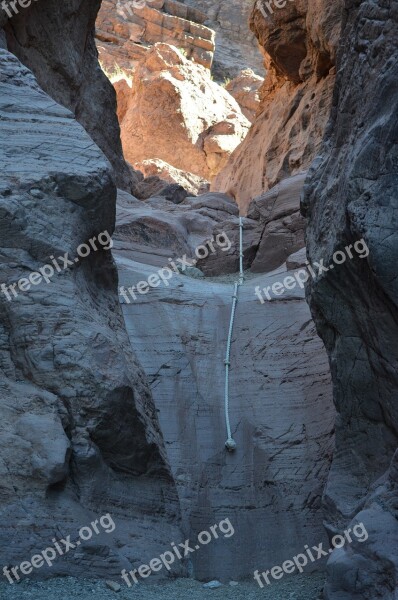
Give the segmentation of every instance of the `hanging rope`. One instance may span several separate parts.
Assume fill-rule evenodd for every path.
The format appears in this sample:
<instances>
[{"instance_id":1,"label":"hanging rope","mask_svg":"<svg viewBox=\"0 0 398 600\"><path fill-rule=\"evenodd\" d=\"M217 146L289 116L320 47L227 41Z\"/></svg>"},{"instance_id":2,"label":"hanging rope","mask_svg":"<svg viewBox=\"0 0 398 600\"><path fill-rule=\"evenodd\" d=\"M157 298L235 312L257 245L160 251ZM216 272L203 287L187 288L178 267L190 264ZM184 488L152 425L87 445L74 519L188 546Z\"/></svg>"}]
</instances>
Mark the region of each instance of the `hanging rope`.
<instances>
[{"instance_id":1,"label":"hanging rope","mask_svg":"<svg viewBox=\"0 0 398 600\"><path fill-rule=\"evenodd\" d=\"M244 283L243 266L243 224L242 217L239 217L239 280L234 285L234 292L232 298L232 304L227 345L226 354L224 362L225 366L225 415L227 435L227 440L225 444L227 450L231 452L236 449L236 442L232 437L229 414L229 380L230 358L230 354L233 330L236 308L238 297L239 287Z\"/></svg>"}]
</instances>

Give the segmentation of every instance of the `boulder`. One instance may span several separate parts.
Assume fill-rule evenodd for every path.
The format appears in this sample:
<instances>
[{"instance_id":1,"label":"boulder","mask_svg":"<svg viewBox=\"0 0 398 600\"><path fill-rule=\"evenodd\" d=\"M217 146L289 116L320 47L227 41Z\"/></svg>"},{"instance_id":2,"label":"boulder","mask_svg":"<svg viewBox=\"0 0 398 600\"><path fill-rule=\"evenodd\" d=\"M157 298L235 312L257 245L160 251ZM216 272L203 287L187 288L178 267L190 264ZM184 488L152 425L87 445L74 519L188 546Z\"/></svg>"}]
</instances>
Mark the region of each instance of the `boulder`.
<instances>
[{"instance_id":1,"label":"boulder","mask_svg":"<svg viewBox=\"0 0 398 600\"><path fill-rule=\"evenodd\" d=\"M249 123L242 113L238 104L230 94L211 80L208 71L203 67L189 60L176 48L163 44L156 44L147 54L145 60L137 66L134 76L132 93L126 114L121 122L121 136L125 157L132 165L147 159L160 159L181 170L209 180L225 165L232 151L241 143L248 131Z\"/></svg>"},{"instance_id":2,"label":"boulder","mask_svg":"<svg viewBox=\"0 0 398 600\"><path fill-rule=\"evenodd\" d=\"M264 78L257 75L250 69L244 69L232 80L228 82L225 88L235 99L241 108L242 112L252 124L260 107L260 95L259 91L261 86L264 82Z\"/></svg>"},{"instance_id":3,"label":"boulder","mask_svg":"<svg viewBox=\"0 0 398 600\"><path fill-rule=\"evenodd\" d=\"M208 181L196 175L176 168L162 160L158 159L148 159L134 164L134 167L143 173L146 177L153 176L157 176L166 182L180 185L189 192L189 195L193 196L204 194L209 191L210 185Z\"/></svg>"}]
</instances>

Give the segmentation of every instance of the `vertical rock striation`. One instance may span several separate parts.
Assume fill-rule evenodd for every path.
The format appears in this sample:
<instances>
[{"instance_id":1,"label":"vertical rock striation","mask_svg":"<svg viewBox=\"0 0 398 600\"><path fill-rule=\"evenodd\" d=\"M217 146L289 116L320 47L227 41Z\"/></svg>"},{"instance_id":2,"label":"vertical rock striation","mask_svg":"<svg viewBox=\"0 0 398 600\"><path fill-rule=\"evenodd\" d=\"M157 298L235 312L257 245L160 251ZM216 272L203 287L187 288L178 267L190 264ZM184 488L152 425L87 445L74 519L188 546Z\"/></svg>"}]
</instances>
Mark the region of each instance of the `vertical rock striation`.
<instances>
[{"instance_id":1,"label":"vertical rock striation","mask_svg":"<svg viewBox=\"0 0 398 600\"><path fill-rule=\"evenodd\" d=\"M335 456L325 495L329 531L356 521L363 521L369 533L369 540L334 552L329 562L329 579L325 596L328 600L391 599L396 597L398 585L397 457L398 431L398 294L397 272L398 252L398 53L397 42L398 8L397 3L373 0L345 1L346 19L338 61L338 71L331 121L318 158L311 169L302 208L309 220L307 235L308 253L311 261L322 259L327 263L335 252L363 238L370 252L367 260L351 260L314 281L307 291L314 318L329 355L334 386L334 398L338 413Z\"/></svg>"}]
</instances>

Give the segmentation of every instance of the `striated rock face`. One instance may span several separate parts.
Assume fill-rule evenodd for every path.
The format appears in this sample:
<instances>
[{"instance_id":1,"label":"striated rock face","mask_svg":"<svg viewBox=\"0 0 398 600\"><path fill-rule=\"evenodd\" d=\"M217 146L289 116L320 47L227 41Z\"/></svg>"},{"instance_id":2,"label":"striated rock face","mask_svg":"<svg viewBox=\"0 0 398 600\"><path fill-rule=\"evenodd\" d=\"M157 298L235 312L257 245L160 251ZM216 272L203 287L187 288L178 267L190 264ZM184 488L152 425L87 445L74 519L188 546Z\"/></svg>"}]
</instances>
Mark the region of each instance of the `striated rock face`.
<instances>
[{"instance_id":1,"label":"striated rock face","mask_svg":"<svg viewBox=\"0 0 398 600\"><path fill-rule=\"evenodd\" d=\"M255 36L248 31L248 23L254 0L181 0L191 7L198 9L206 15L206 24L216 31L216 47L213 66L213 71L216 78L221 80L227 77L232 78L236 77L241 70L249 67L259 75L264 75L263 58L258 46Z\"/></svg>"},{"instance_id":2,"label":"striated rock face","mask_svg":"<svg viewBox=\"0 0 398 600\"><path fill-rule=\"evenodd\" d=\"M111 166L71 113L42 92L32 74L11 53L0 49L0 136L8 145L1 144L0 223L0 365L1 413L0 458L1 489L0 496L0 558L2 565L15 565L50 546L52 538L77 537L77 529L110 512L117 528L85 542L78 549L37 572L39 577L61 575L115 576L137 559L143 562L159 554L172 539L180 539L178 500L150 391L143 372L131 350L116 293L117 275L110 251L116 192ZM98 242L86 258L78 258L77 247L95 236ZM47 264L48 284L36 272ZM48 271L55 256L62 268ZM73 263L63 269L64 256ZM182 563L175 572L185 573ZM36 281L29 286L28 277Z\"/></svg>"},{"instance_id":3,"label":"striated rock face","mask_svg":"<svg viewBox=\"0 0 398 600\"><path fill-rule=\"evenodd\" d=\"M251 69L244 69L239 74L239 75L228 83L225 88L236 100L241 108L242 112L251 123L254 121L257 112L260 106L260 97L259 90L265 79L255 74Z\"/></svg>"},{"instance_id":4,"label":"striated rock face","mask_svg":"<svg viewBox=\"0 0 398 600\"><path fill-rule=\"evenodd\" d=\"M232 429L238 445L234 455L225 451L224 390L224 359L231 305L232 285L230 278L213 281L193 278L182 272L141 294L121 299L129 336L150 383L180 501L185 537L194 539L199 532L228 517L236 531L233 537L214 541L191 556L194 577L201 579L234 579L251 576L255 569L266 570L299 552L309 540L323 541L325 536L322 524L321 496L327 474L333 443L334 416L326 355L315 333L303 292L299 287L274 301L261 304L254 292L256 285L269 287L287 272L248 279L241 289L232 349L231 392L230 406ZM237 207L226 196L210 194L186 201L178 207L155 197L144 204L125 194L119 194L114 252L119 271L119 283L126 290L153 275L173 257L192 256L194 248L208 240L214 230L227 232L230 222L237 231ZM245 237L250 234L250 219L245 219Z\"/></svg>"},{"instance_id":5,"label":"striated rock face","mask_svg":"<svg viewBox=\"0 0 398 600\"><path fill-rule=\"evenodd\" d=\"M143 59L150 47L159 42L168 43L184 50L188 58L210 69L212 64L215 46L215 34L213 30L203 25L207 15L176 0L144 0L140 1L118 0L104 0L101 5L96 24L96 33L97 45L101 62L105 69L111 73L118 67L132 74L137 63Z\"/></svg>"},{"instance_id":6,"label":"striated rock face","mask_svg":"<svg viewBox=\"0 0 398 600\"><path fill-rule=\"evenodd\" d=\"M338 63L338 72L331 122L319 156L309 175L303 209L309 220L307 235L308 254L311 260L323 258L326 264L335 252L363 238L369 251L367 259L351 260L314 281L308 290L312 313L329 355L334 385L334 398L338 413L336 451L325 495L328 527L331 531L342 524L347 525L353 520L364 522L369 534L367 542L334 552L329 563L329 578L325 596L328 600L396 598L398 586L397 454L398 438L398 345L398 288L397 284L398 236L397 230L398 180L398 61L397 38L398 12L396 4L367 0L362 2L346 1L347 16Z\"/></svg>"},{"instance_id":7,"label":"striated rock face","mask_svg":"<svg viewBox=\"0 0 398 600\"><path fill-rule=\"evenodd\" d=\"M21 61L33 71L42 89L58 102L73 112L76 118L106 155L115 171L118 186L128 190L134 189L134 185L140 178L123 160L119 128L115 113L115 93L99 66L94 39L94 26L100 0L58 2L58 0L44 0L39 2L33 2L29 8L21 9L5 26L8 47ZM5 14L1 8L1 15Z\"/></svg>"},{"instance_id":8,"label":"striated rock face","mask_svg":"<svg viewBox=\"0 0 398 600\"><path fill-rule=\"evenodd\" d=\"M267 75L261 90L261 101L260 110L248 136L213 183L212 189L233 194L242 209L246 210L252 197L262 194L281 180L308 168L318 151L329 115L335 75L335 53L339 37L342 8L342 0L330 3L323 0L317 3L298 0L293 3L289 2L281 9L275 9L273 14L266 17L266 2L260 0L260 4L256 3L251 18L251 26L264 50Z\"/></svg>"},{"instance_id":9,"label":"striated rock face","mask_svg":"<svg viewBox=\"0 0 398 600\"><path fill-rule=\"evenodd\" d=\"M163 44L156 44L148 53L145 61L137 67L134 76L131 95L125 115L121 123L121 135L124 153L127 160L133 165L147 159L160 159L179 169L209 180L225 165L232 152L247 134L249 123L242 113L238 104L230 94L211 80L207 70L185 58L176 48Z\"/></svg>"}]
</instances>

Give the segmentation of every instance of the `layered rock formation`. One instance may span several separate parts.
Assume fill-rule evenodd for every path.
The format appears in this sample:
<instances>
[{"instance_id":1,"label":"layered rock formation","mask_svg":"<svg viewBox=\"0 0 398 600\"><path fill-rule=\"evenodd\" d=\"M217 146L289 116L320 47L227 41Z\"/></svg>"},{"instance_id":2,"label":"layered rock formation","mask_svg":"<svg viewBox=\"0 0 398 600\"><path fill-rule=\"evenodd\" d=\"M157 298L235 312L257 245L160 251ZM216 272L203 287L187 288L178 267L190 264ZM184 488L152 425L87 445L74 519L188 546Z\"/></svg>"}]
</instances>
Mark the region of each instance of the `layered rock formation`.
<instances>
[{"instance_id":1,"label":"layered rock formation","mask_svg":"<svg viewBox=\"0 0 398 600\"><path fill-rule=\"evenodd\" d=\"M334 412L332 408L327 360L320 341L317 337L300 287L273 301L261 304L254 292L256 286L266 287L286 276L286 271L249 279L241 289L232 351L231 392L230 408L233 433L238 445L234 455L225 451L224 388L224 359L231 304L232 280L195 279L184 271L139 294L135 286L169 264L168 258L195 257L194 249L211 238L217 247L215 232L229 232L231 223L237 231L237 206L226 197L211 194L187 201L177 206L155 198L143 203L120 193L114 251L119 271L119 282L124 292L121 299L129 336L150 383L181 505L185 537L195 539L199 532L228 516L235 530L234 537L215 541L191 556L194 576L201 579L217 578L226 581L251 575L255 569L265 570L301 550L308 540L325 541L322 523L321 496L327 474L333 442ZM251 220L245 219L245 239L251 235ZM231 235L232 249L223 244L237 259L238 249ZM196 263L204 269L206 260ZM126 289L131 287L135 299Z\"/></svg>"},{"instance_id":2,"label":"layered rock formation","mask_svg":"<svg viewBox=\"0 0 398 600\"><path fill-rule=\"evenodd\" d=\"M367 0L362 2L346 2L347 16L338 63L338 70L331 122L318 158L309 176L303 209L309 220L307 235L308 251L311 260L323 258L326 264L334 253L363 239L369 250L367 260L349 260L337 270L317 278L308 290L312 312L330 358L337 412L337 447L325 495L328 527L331 531L354 522L363 522L368 530L368 540L335 552L329 562L329 578L325 596L328 600L396 598L398 586L398 522L397 501L398 481L397 458L398 434L397 375L398 353L398 290L396 272L398 256L397 212L398 166L398 58L397 41L398 9L396 4Z\"/></svg>"},{"instance_id":3,"label":"layered rock formation","mask_svg":"<svg viewBox=\"0 0 398 600\"><path fill-rule=\"evenodd\" d=\"M236 77L241 70L249 67L262 76L264 72L262 55L254 35L248 31L248 23L254 0L182 0L186 4L203 12L207 17L206 24L216 31L216 47L214 59L213 70L216 79L222 80L227 77L232 78Z\"/></svg>"},{"instance_id":4,"label":"layered rock formation","mask_svg":"<svg viewBox=\"0 0 398 600\"><path fill-rule=\"evenodd\" d=\"M99 11L96 27L97 45L101 62L105 69L111 73L120 67L128 73L132 73L137 63L143 59L151 46L159 42L167 43L183 49L186 53L187 57L209 69L212 64L215 46L215 34L213 30L203 25L207 16L200 11L175 0L146 0L140 1L118 0L104 0Z\"/></svg>"},{"instance_id":5,"label":"layered rock formation","mask_svg":"<svg viewBox=\"0 0 398 600\"><path fill-rule=\"evenodd\" d=\"M250 124L242 113L238 104L230 94L211 80L207 70L184 57L176 48L165 44L156 44L148 53L145 60L137 66L134 76L131 93L124 116L121 122L121 136L125 157L133 165L147 159L160 159L179 169L209 180L223 168L232 152L240 143L247 133Z\"/></svg>"},{"instance_id":6,"label":"layered rock formation","mask_svg":"<svg viewBox=\"0 0 398 600\"><path fill-rule=\"evenodd\" d=\"M91 0L82 4L79 0L72 0L67 3L60 3L56 0L46 0L38 2L33 2L29 8L24 8L7 21L5 28L8 47L20 60L34 72L41 88L59 103L71 111L108 158L114 169L118 186L128 190L133 190L140 177L124 162L120 140L120 132L115 113L115 93L99 66L94 39L94 27L100 0ZM0 20L5 14L2 8ZM0 25L4 25L4 18Z\"/></svg>"},{"instance_id":7,"label":"layered rock formation","mask_svg":"<svg viewBox=\"0 0 398 600\"><path fill-rule=\"evenodd\" d=\"M261 0L254 7L250 24L264 50L267 75L261 91L261 103L260 110L248 136L213 183L212 189L233 194L242 209L246 210L252 197L262 194L281 180L308 168L318 151L329 115L335 75L335 56L337 43L339 39L342 1L314 3L303 0L288 2L284 8L277 9L267 17L265 1Z\"/></svg>"},{"instance_id":8,"label":"layered rock formation","mask_svg":"<svg viewBox=\"0 0 398 600\"><path fill-rule=\"evenodd\" d=\"M78 549L33 573L40 577L70 574L117 577L121 569L137 559L145 561L160 553L172 539L180 539L178 499L149 387L130 346L117 297L117 275L110 251L110 235L113 231L116 190L109 162L69 111L56 103L40 89L33 75L10 53L0 48L0 135L8 144L0 147L2 178L0 186L1 243L0 258L0 355L1 403L0 470L1 474L0 517L1 564L15 566L51 545L52 538L77 538L77 530L109 512L117 525L113 533L99 535L81 544ZM78 246L107 231L86 259L77 257ZM45 265L49 283L37 272ZM181 563L175 572L185 572Z\"/></svg>"},{"instance_id":9,"label":"layered rock formation","mask_svg":"<svg viewBox=\"0 0 398 600\"><path fill-rule=\"evenodd\" d=\"M237 101L243 113L250 122L253 122L260 107L260 97L259 90L265 79L255 74L251 69L244 69L239 74L239 75L228 83L225 88Z\"/></svg>"}]
</instances>

